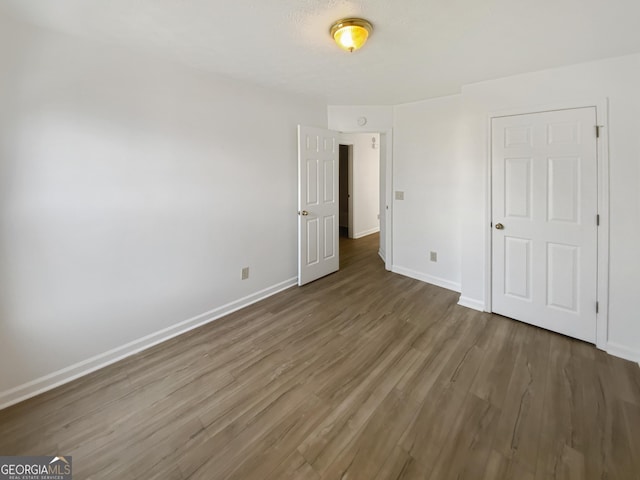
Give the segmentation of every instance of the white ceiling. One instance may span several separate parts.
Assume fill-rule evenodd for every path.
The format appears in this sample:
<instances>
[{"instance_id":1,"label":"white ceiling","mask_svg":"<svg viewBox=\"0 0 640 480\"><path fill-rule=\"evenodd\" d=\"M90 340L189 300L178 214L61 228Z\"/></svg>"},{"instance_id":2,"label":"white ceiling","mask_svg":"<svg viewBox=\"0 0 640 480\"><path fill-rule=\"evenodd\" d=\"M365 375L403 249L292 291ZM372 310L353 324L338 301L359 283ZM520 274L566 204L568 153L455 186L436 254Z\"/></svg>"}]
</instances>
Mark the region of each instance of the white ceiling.
<instances>
[{"instance_id":1,"label":"white ceiling","mask_svg":"<svg viewBox=\"0 0 640 480\"><path fill-rule=\"evenodd\" d=\"M457 93L464 84L563 65L640 52L640 0L226 0L0 0L2 15L14 16L41 26L76 36L155 52L191 66L265 86L323 97L331 104L394 104ZM333 21L348 16L363 16L374 24L375 30L365 48L352 54L339 50L327 33Z\"/></svg>"}]
</instances>

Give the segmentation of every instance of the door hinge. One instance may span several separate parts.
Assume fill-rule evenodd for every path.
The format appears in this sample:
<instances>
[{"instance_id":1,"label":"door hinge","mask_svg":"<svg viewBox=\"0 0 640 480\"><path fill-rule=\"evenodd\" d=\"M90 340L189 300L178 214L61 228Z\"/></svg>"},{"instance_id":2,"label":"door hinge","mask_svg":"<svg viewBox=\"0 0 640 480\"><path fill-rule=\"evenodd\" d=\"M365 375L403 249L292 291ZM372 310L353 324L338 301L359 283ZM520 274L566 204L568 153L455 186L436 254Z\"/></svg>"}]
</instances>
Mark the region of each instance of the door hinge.
<instances>
[{"instance_id":1,"label":"door hinge","mask_svg":"<svg viewBox=\"0 0 640 480\"><path fill-rule=\"evenodd\" d=\"M599 311L599 303L600 302L596 301L596 312L598 315Z\"/></svg>"},{"instance_id":2,"label":"door hinge","mask_svg":"<svg viewBox=\"0 0 640 480\"><path fill-rule=\"evenodd\" d=\"M600 136L600 130L602 126L598 125L595 126L596 132L596 138L599 138Z\"/></svg>"},{"instance_id":3,"label":"door hinge","mask_svg":"<svg viewBox=\"0 0 640 480\"><path fill-rule=\"evenodd\" d=\"M596 225L599 226L600 224L600 216L598 213L596 216Z\"/></svg>"}]
</instances>

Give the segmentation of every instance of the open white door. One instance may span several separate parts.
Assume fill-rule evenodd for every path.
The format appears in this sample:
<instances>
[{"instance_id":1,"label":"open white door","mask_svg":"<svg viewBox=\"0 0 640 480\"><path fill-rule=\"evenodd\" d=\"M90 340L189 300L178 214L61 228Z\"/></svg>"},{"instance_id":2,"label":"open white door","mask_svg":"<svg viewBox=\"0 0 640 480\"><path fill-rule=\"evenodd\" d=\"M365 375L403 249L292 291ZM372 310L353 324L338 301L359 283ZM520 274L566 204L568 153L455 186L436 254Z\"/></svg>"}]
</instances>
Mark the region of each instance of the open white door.
<instances>
[{"instance_id":1,"label":"open white door","mask_svg":"<svg viewBox=\"0 0 640 480\"><path fill-rule=\"evenodd\" d=\"M595 108L589 107L496 118L492 119L492 279L492 310L497 313L592 343L596 340L597 255L597 157Z\"/></svg>"},{"instance_id":2,"label":"open white door","mask_svg":"<svg viewBox=\"0 0 640 480\"><path fill-rule=\"evenodd\" d=\"M339 186L338 182L339 166L339 148L338 133L323 129L298 125L298 245L299 249L298 278L299 285L303 285L339 270Z\"/></svg>"}]
</instances>

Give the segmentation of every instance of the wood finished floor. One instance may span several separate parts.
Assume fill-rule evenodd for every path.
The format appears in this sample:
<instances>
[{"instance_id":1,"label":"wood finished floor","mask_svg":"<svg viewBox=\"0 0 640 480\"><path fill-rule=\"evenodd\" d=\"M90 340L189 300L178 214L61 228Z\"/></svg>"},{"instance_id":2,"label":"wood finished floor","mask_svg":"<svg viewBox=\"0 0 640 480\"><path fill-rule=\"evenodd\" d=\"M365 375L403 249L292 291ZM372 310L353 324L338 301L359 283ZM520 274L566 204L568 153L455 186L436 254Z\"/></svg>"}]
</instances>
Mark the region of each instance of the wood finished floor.
<instances>
[{"instance_id":1,"label":"wood finished floor","mask_svg":"<svg viewBox=\"0 0 640 480\"><path fill-rule=\"evenodd\" d=\"M377 255L378 235L341 242L342 271L302 288L294 288L67 385L0 412L0 455L53 454L73 455L74 479L235 479L240 480L399 479L614 479L640 479L640 370L636 364L611 357L590 345L495 315L480 313L456 305L455 293L385 271Z\"/></svg>"}]
</instances>

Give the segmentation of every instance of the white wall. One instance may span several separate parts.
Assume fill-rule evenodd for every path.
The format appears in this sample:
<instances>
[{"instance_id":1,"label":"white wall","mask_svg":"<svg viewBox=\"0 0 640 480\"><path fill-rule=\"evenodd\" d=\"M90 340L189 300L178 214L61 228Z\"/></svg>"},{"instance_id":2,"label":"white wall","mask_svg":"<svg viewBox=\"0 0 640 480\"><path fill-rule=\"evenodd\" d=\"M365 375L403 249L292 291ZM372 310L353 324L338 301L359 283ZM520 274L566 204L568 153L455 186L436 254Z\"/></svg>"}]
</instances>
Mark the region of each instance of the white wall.
<instances>
[{"instance_id":1,"label":"white wall","mask_svg":"<svg viewBox=\"0 0 640 480\"><path fill-rule=\"evenodd\" d=\"M608 131L610 166L610 273L608 340L607 351L640 362L640 317L636 304L640 279L640 138L638 131L640 115L640 55L633 55L500 79L464 86L461 95L396 106L395 111L394 136L394 190L405 190L405 201L394 201L393 270L438 284L441 279L461 284L461 304L481 309L485 306L486 256L488 148L488 118L491 113L521 108L532 109L553 105L591 105L609 98L609 122ZM427 256L430 249L438 249L439 265L429 264ZM456 227L446 219L457 219L460 228Z\"/></svg>"},{"instance_id":2,"label":"white wall","mask_svg":"<svg viewBox=\"0 0 640 480\"><path fill-rule=\"evenodd\" d=\"M356 134L342 134L341 143L352 145L352 163L353 167L351 172L352 196L352 217L350 220L354 230L350 233L353 238L358 238L380 231L379 217L380 205L380 133L358 133ZM375 148L372 148L372 138L375 138Z\"/></svg>"},{"instance_id":3,"label":"white wall","mask_svg":"<svg viewBox=\"0 0 640 480\"><path fill-rule=\"evenodd\" d=\"M637 300L640 282L640 138L638 131L640 116L640 55L633 55L500 79L463 87L465 134L461 137L466 149L461 165L463 196L461 202L463 227L462 260L462 295L469 299L484 303L485 287L485 227L488 221L485 211L487 163L487 134L489 113L518 107L533 107L562 103L590 104L605 98L609 98L609 126L608 131L610 159L610 252L609 342L608 351L640 362L640 315L637 308Z\"/></svg>"},{"instance_id":4,"label":"white wall","mask_svg":"<svg viewBox=\"0 0 640 480\"><path fill-rule=\"evenodd\" d=\"M326 126L326 106L323 102L255 88L165 63L148 56L76 40L26 26L0 24L0 260L0 405L55 384L284 287L295 281L296 266L296 124ZM250 280L240 281L240 270L249 265Z\"/></svg>"},{"instance_id":5,"label":"white wall","mask_svg":"<svg viewBox=\"0 0 640 480\"><path fill-rule=\"evenodd\" d=\"M459 171L459 150L462 122L461 114L462 100L459 95L396 106L395 111L394 136L393 191L404 191L404 200L393 200L394 227L393 232L393 271L460 292L460 252ZM437 252L437 262L430 261L430 251Z\"/></svg>"},{"instance_id":6,"label":"white wall","mask_svg":"<svg viewBox=\"0 0 640 480\"><path fill-rule=\"evenodd\" d=\"M374 106L352 105L331 105L327 107L328 117L328 124L330 129L342 132L384 132L393 128L393 106ZM362 125L358 125L358 120L362 118L366 118L366 124Z\"/></svg>"}]
</instances>

